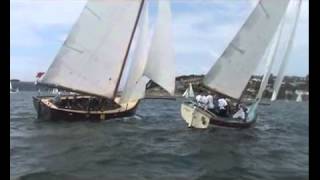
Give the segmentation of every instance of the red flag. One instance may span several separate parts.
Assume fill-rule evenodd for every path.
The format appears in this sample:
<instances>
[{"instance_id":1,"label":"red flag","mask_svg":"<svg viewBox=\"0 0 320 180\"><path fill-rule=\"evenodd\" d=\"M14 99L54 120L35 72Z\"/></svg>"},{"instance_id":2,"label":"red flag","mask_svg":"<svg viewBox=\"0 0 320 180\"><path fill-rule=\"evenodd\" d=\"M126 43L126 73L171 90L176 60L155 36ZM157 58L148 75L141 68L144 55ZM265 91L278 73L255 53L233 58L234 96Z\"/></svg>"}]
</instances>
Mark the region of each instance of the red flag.
<instances>
[{"instance_id":1,"label":"red flag","mask_svg":"<svg viewBox=\"0 0 320 180\"><path fill-rule=\"evenodd\" d=\"M36 76L36 78L40 78L46 73L42 72L38 72Z\"/></svg>"}]
</instances>

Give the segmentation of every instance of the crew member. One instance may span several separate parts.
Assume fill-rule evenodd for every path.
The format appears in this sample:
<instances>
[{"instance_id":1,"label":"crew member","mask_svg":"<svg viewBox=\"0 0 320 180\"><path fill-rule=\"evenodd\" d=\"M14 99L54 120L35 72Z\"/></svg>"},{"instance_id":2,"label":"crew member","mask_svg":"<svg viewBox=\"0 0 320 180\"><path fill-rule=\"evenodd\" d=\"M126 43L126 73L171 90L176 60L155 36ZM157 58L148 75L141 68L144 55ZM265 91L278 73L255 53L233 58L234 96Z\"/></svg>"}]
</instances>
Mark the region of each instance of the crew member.
<instances>
[{"instance_id":1,"label":"crew member","mask_svg":"<svg viewBox=\"0 0 320 180\"><path fill-rule=\"evenodd\" d=\"M228 104L225 98L222 98L218 99L219 114L221 116L226 117L227 115L227 109L226 109Z\"/></svg>"},{"instance_id":2,"label":"crew member","mask_svg":"<svg viewBox=\"0 0 320 180\"><path fill-rule=\"evenodd\" d=\"M207 97L208 105L208 109L209 111L214 113L214 109L213 96L210 94L208 94Z\"/></svg>"},{"instance_id":3,"label":"crew member","mask_svg":"<svg viewBox=\"0 0 320 180\"><path fill-rule=\"evenodd\" d=\"M240 119L245 120L246 118L245 108L244 108L242 104L239 104L238 106L238 110L233 116L233 118L238 119Z\"/></svg>"}]
</instances>

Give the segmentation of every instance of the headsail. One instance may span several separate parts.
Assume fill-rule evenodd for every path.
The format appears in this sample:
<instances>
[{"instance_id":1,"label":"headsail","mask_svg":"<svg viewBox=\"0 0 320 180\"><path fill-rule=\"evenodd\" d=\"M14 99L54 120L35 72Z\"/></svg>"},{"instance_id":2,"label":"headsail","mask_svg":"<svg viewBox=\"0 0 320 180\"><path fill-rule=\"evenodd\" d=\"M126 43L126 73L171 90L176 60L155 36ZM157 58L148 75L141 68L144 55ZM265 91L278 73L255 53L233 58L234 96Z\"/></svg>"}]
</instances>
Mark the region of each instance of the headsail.
<instances>
[{"instance_id":1,"label":"headsail","mask_svg":"<svg viewBox=\"0 0 320 180\"><path fill-rule=\"evenodd\" d=\"M158 16L157 21L155 27L155 31L153 35L150 47L149 55L148 56L148 60L144 74L166 90L173 95L175 88L175 70L174 55L174 51L172 42L173 38L172 36L171 17L170 0L161 0L157 3L159 3Z\"/></svg>"},{"instance_id":2,"label":"headsail","mask_svg":"<svg viewBox=\"0 0 320 180\"><path fill-rule=\"evenodd\" d=\"M284 76L284 72L287 65L288 64L289 56L291 52L294 38L296 30L297 22L299 18L301 6L302 1L300 0L299 0L296 13L295 16L293 28L289 38L286 51L278 73L277 76L274 86L273 95L272 93L271 101L272 101L276 100L278 93L279 90L281 86Z\"/></svg>"},{"instance_id":3,"label":"headsail","mask_svg":"<svg viewBox=\"0 0 320 180\"><path fill-rule=\"evenodd\" d=\"M221 56L207 74L204 79L204 84L210 88L216 91L236 99L239 99L251 76L259 64L262 58L261 58L270 42L288 6L288 0L283 0L279 1L273 0L260 0L259 2L242 27L235 37Z\"/></svg>"},{"instance_id":4,"label":"headsail","mask_svg":"<svg viewBox=\"0 0 320 180\"><path fill-rule=\"evenodd\" d=\"M268 83L272 68L276 58L277 53L278 53L281 36L283 32L283 26L284 22L282 22L275 37L271 46L267 54L266 55L266 67L265 72L263 76L259 90L257 95L256 98L257 99L261 100L264 91Z\"/></svg>"},{"instance_id":5,"label":"headsail","mask_svg":"<svg viewBox=\"0 0 320 180\"><path fill-rule=\"evenodd\" d=\"M120 103L125 103L130 101L134 101L144 97L146 87L146 83L149 81L147 78L143 77L144 70L146 65L150 41L149 23L148 12L148 4L146 0L142 14L142 17L140 23L140 31L138 35L136 46L134 50L133 58L131 66L128 73L128 78L123 91L121 95L121 98Z\"/></svg>"},{"instance_id":6,"label":"headsail","mask_svg":"<svg viewBox=\"0 0 320 180\"><path fill-rule=\"evenodd\" d=\"M41 82L50 85L55 85L75 91L111 98L113 98L116 91L126 57L126 53L130 47L131 38L132 38L138 18L142 8L143 0L105 0L101 1L93 0L89 0L76 23L73 27L67 39L64 43L58 54Z\"/></svg>"}]
</instances>

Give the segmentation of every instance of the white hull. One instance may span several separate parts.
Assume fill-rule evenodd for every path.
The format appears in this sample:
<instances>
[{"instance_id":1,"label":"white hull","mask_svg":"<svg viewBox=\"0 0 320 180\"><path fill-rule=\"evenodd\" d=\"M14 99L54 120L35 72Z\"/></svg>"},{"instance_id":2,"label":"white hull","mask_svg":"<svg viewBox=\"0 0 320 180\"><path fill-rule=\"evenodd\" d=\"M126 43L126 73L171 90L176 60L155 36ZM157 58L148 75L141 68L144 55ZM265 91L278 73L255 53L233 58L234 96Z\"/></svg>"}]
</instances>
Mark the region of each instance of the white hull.
<instances>
[{"instance_id":1,"label":"white hull","mask_svg":"<svg viewBox=\"0 0 320 180\"><path fill-rule=\"evenodd\" d=\"M181 114L182 118L188 125L188 127L200 128L201 129L208 128L209 124L215 125L214 126L214 127L218 127L239 128L248 128L252 126L255 122L257 118L256 109L259 102L255 102L255 103L249 106L249 110L248 115L245 121L231 118L229 117L221 117L213 113L206 111L201 108L197 107L194 103L186 102L181 104Z\"/></svg>"},{"instance_id":2,"label":"white hull","mask_svg":"<svg viewBox=\"0 0 320 180\"><path fill-rule=\"evenodd\" d=\"M209 126L210 122L210 118L211 118L210 114L206 113L200 113L200 111L196 111L197 107L192 107L183 103L181 106L181 115L183 119L188 125L188 127L201 128L206 128Z\"/></svg>"}]
</instances>

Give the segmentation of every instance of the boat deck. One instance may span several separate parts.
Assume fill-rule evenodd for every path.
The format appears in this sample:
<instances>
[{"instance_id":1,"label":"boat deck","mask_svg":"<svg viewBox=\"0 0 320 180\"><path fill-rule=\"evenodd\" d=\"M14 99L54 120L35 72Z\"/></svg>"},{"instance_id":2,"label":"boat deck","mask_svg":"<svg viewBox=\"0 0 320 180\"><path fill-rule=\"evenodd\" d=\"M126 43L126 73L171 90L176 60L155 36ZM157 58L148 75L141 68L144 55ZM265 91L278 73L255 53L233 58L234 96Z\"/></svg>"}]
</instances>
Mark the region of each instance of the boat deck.
<instances>
[{"instance_id":1,"label":"boat deck","mask_svg":"<svg viewBox=\"0 0 320 180\"><path fill-rule=\"evenodd\" d=\"M120 104L120 106L116 108L112 109L104 110L91 110L90 113L93 114L100 114L105 113L105 114L122 112L126 111L129 109L131 109L137 105L138 101L134 101L124 104ZM41 102L45 104L49 107L53 109L56 109L62 111L78 113L86 113L89 111L85 110L78 110L74 109L66 108L59 107L52 102L52 97L42 97L41 100ZM68 96L64 96L60 98L62 99L60 100L66 100L67 98L70 100L74 98L72 96L66 97ZM88 98L91 96L77 96L77 99L84 98ZM115 102L119 102L120 98L116 97Z\"/></svg>"}]
</instances>

